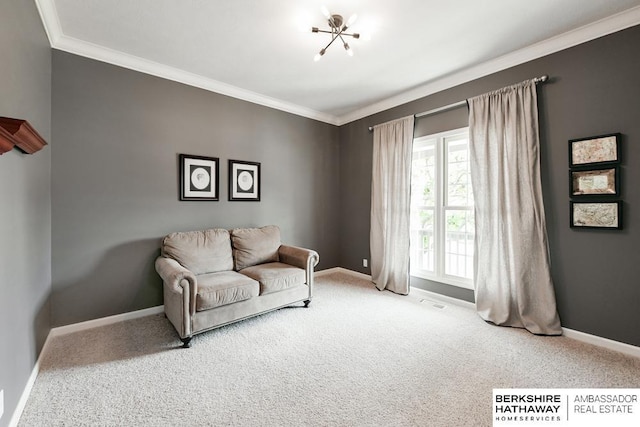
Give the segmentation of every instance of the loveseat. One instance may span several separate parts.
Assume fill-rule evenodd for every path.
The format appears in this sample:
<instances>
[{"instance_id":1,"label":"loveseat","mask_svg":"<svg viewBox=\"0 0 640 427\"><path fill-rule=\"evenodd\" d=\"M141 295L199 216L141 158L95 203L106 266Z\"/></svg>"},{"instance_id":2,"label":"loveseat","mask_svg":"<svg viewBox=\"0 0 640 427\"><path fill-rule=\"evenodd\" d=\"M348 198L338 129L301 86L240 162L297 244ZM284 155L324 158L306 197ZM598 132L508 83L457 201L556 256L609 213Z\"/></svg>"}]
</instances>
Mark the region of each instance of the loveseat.
<instances>
[{"instance_id":1,"label":"loveseat","mask_svg":"<svg viewBox=\"0 0 640 427\"><path fill-rule=\"evenodd\" d=\"M318 264L319 256L315 251L281 244L279 227L271 225L259 228L215 229L172 233L163 238L160 255L155 261L156 270L163 280L164 310L167 317L176 329L185 347L190 347L193 335L297 303L303 303L306 308L312 300L313 291L314 267Z\"/></svg>"}]
</instances>

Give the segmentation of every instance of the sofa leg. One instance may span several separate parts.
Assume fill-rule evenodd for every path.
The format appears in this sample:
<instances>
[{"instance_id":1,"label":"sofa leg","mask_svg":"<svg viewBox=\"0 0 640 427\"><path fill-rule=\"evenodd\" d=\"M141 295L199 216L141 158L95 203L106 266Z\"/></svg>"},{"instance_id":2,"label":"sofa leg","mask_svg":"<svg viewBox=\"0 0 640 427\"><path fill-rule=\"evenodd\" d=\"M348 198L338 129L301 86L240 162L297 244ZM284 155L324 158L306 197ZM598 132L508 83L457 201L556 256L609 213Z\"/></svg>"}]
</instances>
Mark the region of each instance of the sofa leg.
<instances>
[{"instance_id":1,"label":"sofa leg","mask_svg":"<svg viewBox=\"0 0 640 427\"><path fill-rule=\"evenodd\" d=\"M305 300L304 303L304 307L307 308L311 302L311 300Z\"/></svg>"},{"instance_id":2,"label":"sofa leg","mask_svg":"<svg viewBox=\"0 0 640 427\"><path fill-rule=\"evenodd\" d=\"M191 337L181 338L181 340L183 343L182 347L185 348L189 348L191 347L191 343L192 337L190 336Z\"/></svg>"}]
</instances>

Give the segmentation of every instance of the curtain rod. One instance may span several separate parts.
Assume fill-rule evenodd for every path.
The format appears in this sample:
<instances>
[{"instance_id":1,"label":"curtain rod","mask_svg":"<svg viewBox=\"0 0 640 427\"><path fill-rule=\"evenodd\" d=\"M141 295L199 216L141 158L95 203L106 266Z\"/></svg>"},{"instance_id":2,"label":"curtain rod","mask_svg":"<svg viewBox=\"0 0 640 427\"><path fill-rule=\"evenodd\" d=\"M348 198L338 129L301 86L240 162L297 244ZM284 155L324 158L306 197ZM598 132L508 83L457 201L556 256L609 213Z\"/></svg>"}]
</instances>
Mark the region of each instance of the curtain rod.
<instances>
[{"instance_id":1,"label":"curtain rod","mask_svg":"<svg viewBox=\"0 0 640 427\"><path fill-rule=\"evenodd\" d=\"M467 104L467 100L457 102L430 110L424 112L418 113L414 115L415 118L419 118L450 110L453 109L458 108ZM544 75L532 79L535 84L545 82L549 79L548 75ZM373 127L370 126L368 129L370 132L373 131Z\"/></svg>"}]
</instances>

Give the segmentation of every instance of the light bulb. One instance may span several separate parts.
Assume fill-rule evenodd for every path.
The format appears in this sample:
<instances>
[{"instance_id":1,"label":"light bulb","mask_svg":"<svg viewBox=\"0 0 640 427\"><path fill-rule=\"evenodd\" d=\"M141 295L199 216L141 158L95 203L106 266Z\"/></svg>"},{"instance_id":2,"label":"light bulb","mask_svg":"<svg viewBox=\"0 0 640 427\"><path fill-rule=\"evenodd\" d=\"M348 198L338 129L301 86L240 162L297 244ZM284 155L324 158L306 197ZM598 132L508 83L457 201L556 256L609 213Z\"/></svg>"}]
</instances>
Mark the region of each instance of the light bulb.
<instances>
[{"instance_id":1,"label":"light bulb","mask_svg":"<svg viewBox=\"0 0 640 427\"><path fill-rule=\"evenodd\" d=\"M353 25L356 21L358 17L358 15L357 14L353 14L349 19L346 24L347 27L349 27Z\"/></svg>"},{"instance_id":2,"label":"light bulb","mask_svg":"<svg viewBox=\"0 0 640 427\"><path fill-rule=\"evenodd\" d=\"M317 62L320 60L325 53L326 51L325 49L321 49L319 53L314 56L314 61Z\"/></svg>"},{"instance_id":3,"label":"light bulb","mask_svg":"<svg viewBox=\"0 0 640 427\"><path fill-rule=\"evenodd\" d=\"M354 55L353 52L353 51L348 44L348 43L345 42L344 44L344 48L345 48L347 54L352 57Z\"/></svg>"},{"instance_id":4,"label":"light bulb","mask_svg":"<svg viewBox=\"0 0 640 427\"><path fill-rule=\"evenodd\" d=\"M331 17L331 15L329 11L326 6L323 5L321 9L321 13L328 19L332 18Z\"/></svg>"}]
</instances>

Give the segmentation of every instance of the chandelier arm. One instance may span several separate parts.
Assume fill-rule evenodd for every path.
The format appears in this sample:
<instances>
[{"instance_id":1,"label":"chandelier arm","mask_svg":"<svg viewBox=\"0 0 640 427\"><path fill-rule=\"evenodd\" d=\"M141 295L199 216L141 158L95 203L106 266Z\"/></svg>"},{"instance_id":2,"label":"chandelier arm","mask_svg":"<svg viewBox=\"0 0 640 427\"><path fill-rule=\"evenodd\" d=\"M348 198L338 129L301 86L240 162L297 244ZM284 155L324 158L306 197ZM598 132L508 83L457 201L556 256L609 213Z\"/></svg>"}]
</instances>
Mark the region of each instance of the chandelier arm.
<instances>
[{"instance_id":1,"label":"chandelier arm","mask_svg":"<svg viewBox=\"0 0 640 427\"><path fill-rule=\"evenodd\" d=\"M323 30L318 28L312 32L319 33L324 33L333 35L337 33L334 31ZM349 33L341 32L337 34L339 34L343 36L355 37L355 33Z\"/></svg>"},{"instance_id":2,"label":"chandelier arm","mask_svg":"<svg viewBox=\"0 0 640 427\"><path fill-rule=\"evenodd\" d=\"M343 38L342 35L339 35L340 38L346 51L349 56L353 56L353 51L348 44Z\"/></svg>"},{"instance_id":3,"label":"chandelier arm","mask_svg":"<svg viewBox=\"0 0 640 427\"><path fill-rule=\"evenodd\" d=\"M345 43L346 45L346 42L342 36L342 34L338 34L338 36L344 45Z\"/></svg>"},{"instance_id":4,"label":"chandelier arm","mask_svg":"<svg viewBox=\"0 0 640 427\"><path fill-rule=\"evenodd\" d=\"M326 46L324 49L325 50L327 50L333 43L338 37L339 36L333 36L331 40Z\"/></svg>"}]
</instances>

